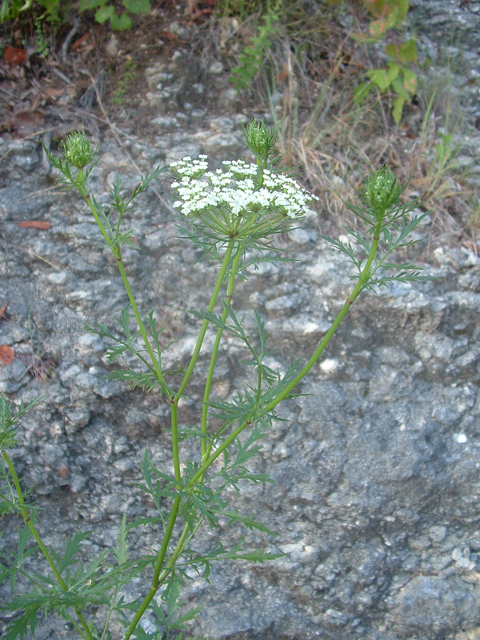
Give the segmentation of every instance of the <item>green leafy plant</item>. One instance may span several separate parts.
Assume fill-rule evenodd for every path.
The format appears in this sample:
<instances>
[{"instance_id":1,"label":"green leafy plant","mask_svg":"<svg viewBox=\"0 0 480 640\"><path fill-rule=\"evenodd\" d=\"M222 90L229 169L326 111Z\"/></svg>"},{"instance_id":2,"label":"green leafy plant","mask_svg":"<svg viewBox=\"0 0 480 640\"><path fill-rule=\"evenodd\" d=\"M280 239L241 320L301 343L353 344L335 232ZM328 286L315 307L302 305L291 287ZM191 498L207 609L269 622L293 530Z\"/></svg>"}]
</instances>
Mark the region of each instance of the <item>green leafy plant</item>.
<instances>
[{"instance_id":1,"label":"green leafy plant","mask_svg":"<svg viewBox=\"0 0 480 640\"><path fill-rule=\"evenodd\" d=\"M401 26L408 12L409 7L408 0L359 0L368 12L374 18L370 23L368 27L368 34L355 34L354 38L362 42L368 42L373 43L377 42L385 35L387 31L393 28L397 28ZM330 0L329 4L336 4L342 0Z\"/></svg>"},{"instance_id":2,"label":"green leafy plant","mask_svg":"<svg viewBox=\"0 0 480 640\"><path fill-rule=\"evenodd\" d=\"M238 16L241 20L245 20L249 16L261 9L262 4L262 0L219 0L215 5L216 11L220 17Z\"/></svg>"},{"instance_id":3,"label":"green leafy plant","mask_svg":"<svg viewBox=\"0 0 480 640\"><path fill-rule=\"evenodd\" d=\"M41 15L37 15L36 20L41 22L44 20L56 21L59 19L58 14L60 8L61 0L34 0L26 0L25 2L22 0L2 0L2 3L0 7L0 23L1 23L18 18L21 14L30 10L33 8L40 8L45 10Z\"/></svg>"},{"instance_id":4,"label":"green leafy plant","mask_svg":"<svg viewBox=\"0 0 480 640\"><path fill-rule=\"evenodd\" d=\"M121 77L117 82L114 91L113 91L111 100L113 104L118 106L123 104L125 100L125 97L131 84L138 75L136 71L137 66L132 60L126 60L124 70Z\"/></svg>"},{"instance_id":5,"label":"green leafy plant","mask_svg":"<svg viewBox=\"0 0 480 640\"><path fill-rule=\"evenodd\" d=\"M385 48L385 53L394 59L387 61L387 68L376 68L367 72L368 80L359 85L354 91L354 99L357 103L367 96L373 87L377 87L381 93L393 92L395 94L392 100L392 116L396 124L400 123L405 103L410 103L417 90L417 75L408 65L417 62L415 41L411 39L401 45L388 44Z\"/></svg>"},{"instance_id":6,"label":"green leafy plant","mask_svg":"<svg viewBox=\"0 0 480 640\"><path fill-rule=\"evenodd\" d=\"M150 0L122 0L123 4L127 10L119 15L115 10L115 6L107 0L80 0L79 11L82 12L86 10L96 9L95 16L96 22L102 24L109 20L112 30L128 30L132 25L132 21L129 14L142 14L149 13L151 9Z\"/></svg>"},{"instance_id":7,"label":"green leafy plant","mask_svg":"<svg viewBox=\"0 0 480 640\"><path fill-rule=\"evenodd\" d=\"M295 361L283 372L267 366L268 336L260 313L255 308L248 323L234 309L235 283L248 276L248 268L263 262L276 262L284 259L273 243L275 236L296 226L315 198L291 178L277 171L276 132L254 119L244 131L244 139L256 162L224 161L224 170L209 171L206 155L194 160L188 157L147 174L128 196L123 193L119 177L113 185L108 205L97 202L86 186L98 159L83 131L67 136L61 158L48 155L68 188L75 189L87 204L105 246L112 252L129 300L116 319L89 327L90 332L103 336L109 345L106 356L111 363L124 353L137 359L134 367L111 370L109 377L163 395L170 407L171 456L173 471L157 467L146 450L140 470L141 480L132 487L146 496L157 512L129 523L124 513L115 547L85 561L82 547L89 534L80 532L67 539L62 553L44 543L37 527L37 511L24 491L8 450L19 445L17 434L21 417L40 400L14 410L2 394L0 398L0 450L4 464L0 468L0 514L21 517L25 526L18 529L18 550L1 553L0 580L8 581L12 596L0 608L15 615L4 637L8 640L34 633L39 614L59 616L69 622L83 640L111 639L110 622L123 624L123 638L180 640L200 608L185 609L179 597L190 568L208 580L212 564L228 560L263 562L280 557L263 547L254 549L245 537L214 544L202 554L191 544L200 528L219 529L221 519L267 535L274 535L264 524L229 506L227 488L239 492L244 482L261 483L272 482L267 473L252 471L250 463L278 417L276 409L282 401L295 397L297 386L313 368L358 297L365 290L376 290L395 281L410 282L425 279L414 264L392 262L392 253L414 242L408 238L424 217L414 215L418 202L401 202L404 188L386 165L364 180L357 203L348 205L365 229L352 234L353 243L325 238L336 249L344 253L357 270L352 289L334 321L305 364ZM165 367L162 356L166 349L154 311L144 315L139 308L123 262L124 246L134 247L133 230L124 228L124 216L138 195L165 170L173 174L172 188L179 198L174 204L186 221L181 233L219 267L208 307L191 312L202 322L188 366ZM233 338L244 346L249 378L232 400L215 400L211 394L221 341ZM208 329L215 336L204 386L202 408L196 424L182 428L179 419L180 399L188 397L190 384ZM160 549L145 548L138 556L131 555L127 541L130 532L150 527L161 542ZM121 589L134 580L145 582L140 598L127 603ZM180 461L185 438L196 443L195 457ZM147 610L156 623L156 630L146 632L140 624ZM30 558L42 556L46 564L40 571L31 571ZM102 609L103 617L93 615Z\"/></svg>"},{"instance_id":8,"label":"green leafy plant","mask_svg":"<svg viewBox=\"0 0 480 640\"><path fill-rule=\"evenodd\" d=\"M385 53L392 59L387 62L387 67L369 70L366 74L369 79L358 86L354 93L354 99L357 104L368 95L375 86L381 93L392 93L392 118L397 125L401 119L405 103L410 104L417 91L417 76L410 66L417 63L416 41L412 38L401 44L389 44L385 46ZM391 28L400 28L409 10L408 0L359 0L374 19L369 24L367 33L353 33L353 38L359 42L373 44L382 39ZM330 4L337 4L342 0L330 0Z\"/></svg>"},{"instance_id":9,"label":"green leafy plant","mask_svg":"<svg viewBox=\"0 0 480 640\"><path fill-rule=\"evenodd\" d=\"M245 90L249 89L261 66L264 62L266 56L271 46L271 41L277 30L275 25L279 20L281 9L281 0L277 0L274 4L268 4L267 9L263 17L263 22L258 27L257 35L253 37L249 46L245 47L239 57L239 65L232 68L229 80L236 86L237 90Z\"/></svg>"}]
</instances>

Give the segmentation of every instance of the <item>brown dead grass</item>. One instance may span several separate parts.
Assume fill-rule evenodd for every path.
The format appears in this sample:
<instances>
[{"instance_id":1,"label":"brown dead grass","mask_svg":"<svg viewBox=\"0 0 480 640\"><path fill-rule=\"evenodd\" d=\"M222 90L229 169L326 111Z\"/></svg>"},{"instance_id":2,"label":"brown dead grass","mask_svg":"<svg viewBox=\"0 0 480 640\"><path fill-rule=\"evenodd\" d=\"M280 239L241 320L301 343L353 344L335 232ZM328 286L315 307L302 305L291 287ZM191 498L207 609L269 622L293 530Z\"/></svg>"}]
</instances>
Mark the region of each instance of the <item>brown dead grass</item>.
<instances>
[{"instance_id":1,"label":"brown dead grass","mask_svg":"<svg viewBox=\"0 0 480 640\"><path fill-rule=\"evenodd\" d=\"M353 15L352 30L345 29L337 20L333 10L320 0L308 3L299 0L287 5L262 66L252 86L257 111L265 113L279 129L279 148L286 166L300 166L306 183L319 197L323 218L341 228L348 217L343 201L350 200L362 179L370 170L386 163L394 170L402 182L408 182L407 195L420 198L422 209L431 211L430 237L432 246L448 238L475 247L472 240L479 218L479 190L468 183L468 170L455 160L462 153L461 142L463 123L451 115L462 112L445 77L440 84L419 68L420 87L413 104L407 107L400 126L394 125L390 113L391 97L372 93L369 100L359 105L353 102L353 92L367 69L383 65L372 47L357 44L351 37L351 30L361 31L365 15ZM250 42L261 19L259 11L255 16L243 16L243 25L237 19L229 36L225 37L226 22L211 22L209 38L214 41L216 33L224 56L231 58L232 64L238 64L238 55ZM451 144L442 143L441 134L451 137Z\"/></svg>"}]
</instances>

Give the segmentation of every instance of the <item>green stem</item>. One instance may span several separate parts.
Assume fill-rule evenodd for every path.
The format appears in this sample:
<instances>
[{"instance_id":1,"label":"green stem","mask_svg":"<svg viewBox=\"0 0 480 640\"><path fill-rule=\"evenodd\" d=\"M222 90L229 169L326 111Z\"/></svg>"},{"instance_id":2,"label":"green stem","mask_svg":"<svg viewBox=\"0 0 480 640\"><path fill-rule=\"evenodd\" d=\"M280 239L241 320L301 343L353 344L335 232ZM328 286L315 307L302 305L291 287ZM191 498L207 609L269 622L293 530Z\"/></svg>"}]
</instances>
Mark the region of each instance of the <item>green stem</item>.
<instances>
[{"instance_id":1,"label":"green stem","mask_svg":"<svg viewBox=\"0 0 480 640\"><path fill-rule=\"evenodd\" d=\"M271 220L269 220L269 221L265 223L261 223L255 226L255 234L257 237L264 231L268 231L272 226L277 225L283 220L285 216L281 215L276 218L277 219Z\"/></svg>"},{"instance_id":2,"label":"green stem","mask_svg":"<svg viewBox=\"0 0 480 640\"><path fill-rule=\"evenodd\" d=\"M82 638L87 638L87 637L82 631L78 624L72 616L67 612L64 613L65 617L73 626L77 631Z\"/></svg>"},{"instance_id":3,"label":"green stem","mask_svg":"<svg viewBox=\"0 0 480 640\"><path fill-rule=\"evenodd\" d=\"M210 362L204 393L202 412L201 430L202 432L201 449L202 455L201 460L204 461L206 457L207 447L207 430L208 406L216 363L220 344L224 329L219 326L216 336ZM226 306L230 306L232 298L235 278L242 251L242 247L239 247L233 261L228 282L225 303ZM228 309L224 307L221 318L223 323L227 321Z\"/></svg>"},{"instance_id":4,"label":"green stem","mask_svg":"<svg viewBox=\"0 0 480 640\"><path fill-rule=\"evenodd\" d=\"M144 325L137 306L125 271L121 257L116 257L118 268L121 276L140 331L146 348L156 372L157 378L161 384L164 391L169 399L172 397L168 389L163 375L161 371L159 362L153 351ZM118 251L120 254L120 249L118 246Z\"/></svg>"},{"instance_id":5,"label":"green stem","mask_svg":"<svg viewBox=\"0 0 480 640\"><path fill-rule=\"evenodd\" d=\"M167 563L165 568L159 576L157 584L158 584L158 588L160 587L168 576L171 570L182 551L184 547L186 540L188 536L189 526L185 525L181 536L171 557Z\"/></svg>"},{"instance_id":6,"label":"green stem","mask_svg":"<svg viewBox=\"0 0 480 640\"><path fill-rule=\"evenodd\" d=\"M369 278L374 257L378 247L381 225L377 225L374 231L374 238L369 256L356 285L332 324L330 328L307 363L299 373L276 398L263 408L258 407L258 410L261 414L265 414L272 410L284 399L290 394L297 385L309 372L325 349L338 328L341 322L364 287ZM206 471L222 453L240 434L245 428L251 424L257 412L255 409L245 421L236 428L203 463L191 479L188 486L193 487L198 481L202 479Z\"/></svg>"},{"instance_id":7,"label":"green stem","mask_svg":"<svg viewBox=\"0 0 480 640\"><path fill-rule=\"evenodd\" d=\"M181 499L179 495L174 501L165 533L154 569L154 573L149 591L142 602L126 631L124 636L124 640L128 640L153 599L160 585L159 580L160 574L178 514Z\"/></svg>"},{"instance_id":8,"label":"green stem","mask_svg":"<svg viewBox=\"0 0 480 640\"><path fill-rule=\"evenodd\" d=\"M262 381L262 369L259 362L258 368L257 379L257 385L256 404L258 405L260 401L261 397Z\"/></svg>"},{"instance_id":9,"label":"green stem","mask_svg":"<svg viewBox=\"0 0 480 640\"><path fill-rule=\"evenodd\" d=\"M180 460L180 456L178 436L178 407L177 403L173 402L171 404L171 419L172 441L172 450L174 469L175 479L177 483L177 490L180 490L181 478Z\"/></svg>"},{"instance_id":10,"label":"green stem","mask_svg":"<svg viewBox=\"0 0 480 640\"><path fill-rule=\"evenodd\" d=\"M159 362L153 351L143 322L137 305L126 273L123 264L120 247L117 242L114 246L110 246L112 242L91 198L86 191L84 185L82 189L78 188L80 192L84 197L90 209L103 236L111 250L116 262L126 291L131 305L147 351L149 355L157 377L157 378L169 400L171 396L162 373Z\"/></svg>"},{"instance_id":11,"label":"green stem","mask_svg":"<svg viewBox=\"0 0 480 640\"><path fill-rule=\"evenodd\" d=\"M189 525L185 524L183 531L172 555L167 563L165 569L157 577L155 590L153 590L154 586L154 582L152 580L152 586L147 596L142 604L142 613L138 616L138 612L129 627L124 637L124 640L128 639L135 628L132 624L136 618L135 626L137 625L147 608L153 597L170 573L173 566L186 545L194 535L203 521L203 517L196 526L190 536L188 535L189 529ZM144 608L144 605L148 597L148 602Z\"/></svg>"},{"instance_id":12,"label":"green stem","mask_svg":"<svg viewBox=\"0 0 480 640\"><path fill-rule=\"evenodd\" d=\"M2 455L9 469L15 488L19 502L21 506L21 515L30 530L40 549L61 587L64 591L68 591L68 587L57 568L50 554L44 544L39 534L30 517L26 506L18 477L13 463L5 450ZM88 640L94 640L88 625L81 612L77 607L73 608L84 630Z\"/></svg>"},{"instance_id":13,"label":"green stem","mask_svg":"<svg viewBox=\"0 0 480 640\"><path fill-rule=\"evenodd\" d=\"M177 404L191 377L200 352L209 323L209 319L204 319L189 365L185 373L184 377L175 397L174 402ZM230 260L234 244L233 240L228 244L219 275L209 304L206 311L212 312L215 306Z\"/></svg>"}]
</instances>

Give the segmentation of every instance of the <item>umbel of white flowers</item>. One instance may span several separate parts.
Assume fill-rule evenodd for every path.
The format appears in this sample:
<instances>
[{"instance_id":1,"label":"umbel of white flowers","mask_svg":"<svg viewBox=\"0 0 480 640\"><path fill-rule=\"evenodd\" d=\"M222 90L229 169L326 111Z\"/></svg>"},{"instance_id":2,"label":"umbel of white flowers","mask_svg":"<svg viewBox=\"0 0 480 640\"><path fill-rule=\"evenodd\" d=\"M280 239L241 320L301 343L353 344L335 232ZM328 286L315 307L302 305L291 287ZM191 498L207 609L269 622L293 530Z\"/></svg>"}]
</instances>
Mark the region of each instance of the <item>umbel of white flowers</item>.
<instances>
[{"instance_id":1,"label":"umbel of white flowers","mask_svg":"<svg viewBox=\"0 0 480 640\"><path fill-rule=\"evenodd\" d=\"M193 160L188 156L170 165L180 180L172 183L172 187L181 199L173 203L184 215L199 216L204 212L214 209L229 210L234 217L253 212L274 211L290 218L296 218L310 212L308 204L319 198L302 188L295 180L264 168L260 173L257 165L240 160L223 162L227 169L217 169L215 173L208 170L207 156L200 154L199 159Z\"/></svg>"}]
</instances>

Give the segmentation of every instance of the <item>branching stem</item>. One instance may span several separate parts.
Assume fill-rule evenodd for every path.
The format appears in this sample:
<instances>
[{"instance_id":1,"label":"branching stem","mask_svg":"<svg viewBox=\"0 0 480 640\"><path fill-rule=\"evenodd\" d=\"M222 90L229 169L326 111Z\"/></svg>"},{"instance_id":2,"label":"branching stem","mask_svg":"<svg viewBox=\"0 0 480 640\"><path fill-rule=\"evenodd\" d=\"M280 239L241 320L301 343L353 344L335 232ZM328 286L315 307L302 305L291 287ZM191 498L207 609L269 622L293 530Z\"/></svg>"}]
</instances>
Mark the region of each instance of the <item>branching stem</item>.
<instances>
[{"instance_id":1,"label":"branching stem","mask_svg":"<svg viewBox=\"0 0 480 640\"><path fill-rule=\"evenodd\" d=\"M82 192L85 191L85 186L83 190L79 188L80 193L84 196L89 207L104 238L111 249L112 253L116 260L119 271L128 297L134 313L141 335L155 371L158 380L168 399L171 399L171 394L166 384L158 359L155 355L137 305L126 273L123 264L120 245L116 243L112 245L112 239L110 238L91 198L88 194Z\"/></svg>"},{"instance_id":2,"label":"branching stem","mask_svg":"<svg viewBox=\"0 0 480 640\"><path fill-rule=\"evenodd\" d=\"M178 391L174 400L177 405L190 379L197 361L209 323L209 319L205 319L202 324L199 334L190 362ZM212 313L215 306L231 257L234 246L234 242L232 239L228 244L222 264L210 302L206 310Z\"/></svg>"},{"instance_id":3,"label":"branching stem","mask_svg":"<svg viewBox=\"0 0 480 640\"><path fill-rule=\"evenodd\" d=\"M344 304L328 331L307 363L298 374L277 397L266 406L262 408L259 406L252 411L249 417L236 428L203 463L191 479L189 483L189 487L193 487L198 481L202 479L206 471L221 454L242 432L252 421L256 414L265 414L271 411L284 399L290 394L297 385L309 372L325 349L338 328L343 319L350 309L353 303L367 283L371 273L371 268L375 254L378 248L380 225L374 230L374 238L368 259L360 275L356 285Z\"/></svg>"}]
</instances>

